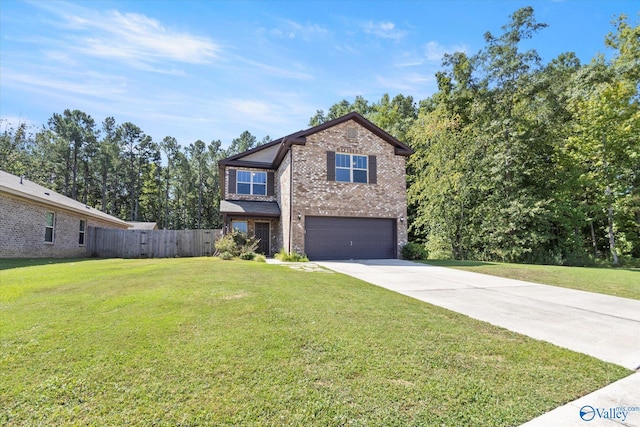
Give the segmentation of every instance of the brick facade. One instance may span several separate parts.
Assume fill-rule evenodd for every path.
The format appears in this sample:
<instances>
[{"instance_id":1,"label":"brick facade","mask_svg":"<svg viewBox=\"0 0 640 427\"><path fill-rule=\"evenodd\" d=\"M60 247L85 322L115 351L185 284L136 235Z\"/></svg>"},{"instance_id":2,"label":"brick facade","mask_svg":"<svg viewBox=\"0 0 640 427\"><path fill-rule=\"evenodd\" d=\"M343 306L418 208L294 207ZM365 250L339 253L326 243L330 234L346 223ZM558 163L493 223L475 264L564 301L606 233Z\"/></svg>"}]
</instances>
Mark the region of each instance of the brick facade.
<instances>
[{"instance_id":1,"label":"brick facade","mask_svg":"<svg viewBox=\"0 0 640 427\"><path fill-rule=\"evenodd\" d=\"M57 258L84 257L91 256L88 252L89 227L113 227L106 222L89 217L84 217L77 213L56 207L52 207L4 194L0 194L0 254L0 258ZM47 212L55 212L54 242L50 243L45 242L45 231ZM80 220L86 220L85 245L79 245L79 232Z\"/></svg>"},{"instance_id":2,"label":"brick facade","mask_svg":"<svg viewBox=\"0 0 640 427\"><path fill-rule=\"evenodd\" d=\"M282 248L289 252L305 253L305 220L307 216L321 217L368 218L393 220L396 225L396 253L399 257L401 247L407 243L406 157L412 153L410 148L395 139L356 113L351 113L331 122L282 138L264 146L231 157L220 162L224 178L225 199L270 202L276 201L280 210L280 219L271 221L271 252L275 253ZM274 197L238 195L229 178L229 169L274 172ZM327 173L334 155L340 153L364 156L368 158L367 183L344 182L335 181L334 173ZM225 215L226 220L233 220L230 212ZM249 233L253 229L249 221Z\"/></svg>"},{"instance_id":3,"label":"brick facade","mask_svg":"<svg viewBox=\"0 0 640 427\"><path fill-rule=\"evenodd\" d=\"M294 219L292 223L292 249L304 254L305 216L390 218L397 219L397 235L398 255L401 246L407 243L407 234L406 221L398 220L406 217L406 192L405 157L394 154L394 147L353 121L348 121L307 137L306 144L292 147L294 161L293 168L292 210ZM369 156L374 155L377 159L377 184L327 181L327 151L339 152ZM347 138L348 128L355 129L356 138ZM301 219L296 219L299 212Z\"/></svg>"},{"instance_id":4,"label":"brick facade","mask_svg":"<svg viewBox=\"0 0 640 427\"><path fill-rule=\"evenodd\" d=\"M277 196L278 202L281 212L280 220L277 225L278 227L277 232L278 238L276 242L277 246L273 252L278 252L282 247L288 252L291 252L291 208L290 197L292 172L291 163L291 159L292 153L290 152L283 160L276 174L276 187L275 192Z\"/></svg>"},{"instance_id":5,"label":"brick facade","mask_svg":"<svg viewBox=\"0 0 640 427\"><path fill-rule=\"evenodd\" d=\"M260 172L275 172L272 170L267 170L255 168L247 167L243 167L241 168L227 168L225 171L225 181L227 185L226 199L231 200L240 200L263 201L276 201L277 199L276 195L270 196L266 195L262 196L260 195L256 195L238 194L236 186L230 185L229 174L230 169L233 169L237 171ZM276 191L277 184L274 183L274 191ZM237 183L237 177L236 180Z\"/></svg>"}]
</instances>

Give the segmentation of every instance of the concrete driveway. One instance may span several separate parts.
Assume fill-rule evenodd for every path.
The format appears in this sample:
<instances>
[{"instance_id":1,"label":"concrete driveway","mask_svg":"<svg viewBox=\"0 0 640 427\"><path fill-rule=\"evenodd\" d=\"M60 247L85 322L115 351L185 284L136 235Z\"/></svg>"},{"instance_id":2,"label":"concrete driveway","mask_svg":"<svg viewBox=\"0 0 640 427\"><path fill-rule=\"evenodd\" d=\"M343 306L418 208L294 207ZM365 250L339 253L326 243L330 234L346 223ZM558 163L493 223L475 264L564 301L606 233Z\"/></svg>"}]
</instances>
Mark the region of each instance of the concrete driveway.
<instances>
[{"instance_id":1,"label":"concrete driveway","mask_svg":"<svg viewBox=\"0 0 640 427\"><path fill-rule=\"evenodd\" d=\"M492 324L635 370L640 367L640 301L502 278L481 274L399 260L357 260L353 261L329 261L316 263L327 268L438 306L446 308Z\"/></svg>"}]
</instances>

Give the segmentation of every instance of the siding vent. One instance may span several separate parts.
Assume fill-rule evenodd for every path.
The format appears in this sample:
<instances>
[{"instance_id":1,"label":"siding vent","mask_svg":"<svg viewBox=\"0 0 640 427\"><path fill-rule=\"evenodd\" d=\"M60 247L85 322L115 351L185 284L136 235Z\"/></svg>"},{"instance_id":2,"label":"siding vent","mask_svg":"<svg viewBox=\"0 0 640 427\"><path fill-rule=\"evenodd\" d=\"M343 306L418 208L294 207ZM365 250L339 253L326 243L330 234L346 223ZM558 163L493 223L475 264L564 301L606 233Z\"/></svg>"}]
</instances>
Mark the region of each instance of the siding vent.
<instances>
[{"instance_id":1,"label":"siding vent","mask_svg":"<svg viewBox=\"0 0 640 427\"><path fill-rule=\"evenodd\" d=\"M358 135L356 127L347 127L347 139L356 139Z\"/></svg>"}]
</instances>

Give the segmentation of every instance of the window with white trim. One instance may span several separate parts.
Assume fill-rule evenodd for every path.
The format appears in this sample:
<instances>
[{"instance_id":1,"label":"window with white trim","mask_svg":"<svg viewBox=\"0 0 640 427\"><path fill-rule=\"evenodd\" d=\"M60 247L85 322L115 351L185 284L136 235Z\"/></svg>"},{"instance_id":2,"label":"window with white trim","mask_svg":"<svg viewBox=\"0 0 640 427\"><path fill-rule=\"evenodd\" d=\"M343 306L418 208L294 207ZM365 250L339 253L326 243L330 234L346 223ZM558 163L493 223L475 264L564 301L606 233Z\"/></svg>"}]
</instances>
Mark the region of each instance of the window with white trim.
<instances>
[{"instance_id":1,"label":"window with white trim","mask_svg":"<svg viewBox=\"0 0 640 427\"><path fill-rule=\"evenodd\" d=\"M86 224L86 220L80 220L79 225L79 245L85 245Z\"/></svg>"},{"instance_id":2,"label":"window with white trim","mask_svg":"<svg viewBox=\"0 0 640 427\"><path fill-rule=\"evenodd\" d=\"M55 231L55 212L48 212L46 213L45 236L45 243L54 243Z\"/></svg>"},{"instance_id":3,"label":"window with white trim","mask_svg":"<svg viewBox=\"0 0 640 427\"><path fill-rule=\"evenodd\" d=\"M340 182L368 183L368 160L367 156L346 154L336 153L335 158L335 180Z\"/></svg>"},{"instance_id":4,"label":"window with white trim","mask_svg":"<svg viewBox=\"0 0 640 427\"><path fill-rule=\"evenodd\" d=\"M238 170L236 177L236 194L259 195L266 195L267 191L267 176L266 172L259 172Z\"/></svg>"}]
</instances>

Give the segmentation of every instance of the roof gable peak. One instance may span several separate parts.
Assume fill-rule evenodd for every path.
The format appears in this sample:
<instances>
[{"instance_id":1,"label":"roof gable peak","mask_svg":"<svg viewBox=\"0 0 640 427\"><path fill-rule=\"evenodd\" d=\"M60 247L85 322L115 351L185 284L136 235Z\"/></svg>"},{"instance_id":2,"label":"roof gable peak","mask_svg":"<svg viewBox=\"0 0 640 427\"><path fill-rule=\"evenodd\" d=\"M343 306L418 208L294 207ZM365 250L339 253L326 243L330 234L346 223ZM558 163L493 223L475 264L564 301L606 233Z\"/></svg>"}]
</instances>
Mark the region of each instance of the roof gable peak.
<instances>
[{"instance_id":1,"label":"roof gable peak","mask_svg":"<svg viewBox=\"0 0 640 427\"><path fill-rule=\"evenodd\" d=\"M342 116L304 130L299 131L254 148L231 156L219 161L220 166L230 165L247 166L269 168L277 168L292 145L304 145L306 142L306 137L352 120L379 137L384 141L394 146L396 155L409 156L414 153L412 149L373 123L357 112L354 111ZM248 161L247 157L252 158L259 158L256 154L271 148L274 147L273 152L263 157L263 161L260 162ZM274 146L278 146L277 151Z\"/></svg>"}]
</instances>

